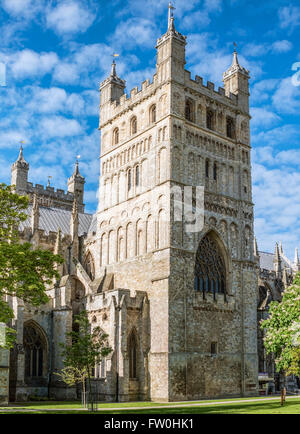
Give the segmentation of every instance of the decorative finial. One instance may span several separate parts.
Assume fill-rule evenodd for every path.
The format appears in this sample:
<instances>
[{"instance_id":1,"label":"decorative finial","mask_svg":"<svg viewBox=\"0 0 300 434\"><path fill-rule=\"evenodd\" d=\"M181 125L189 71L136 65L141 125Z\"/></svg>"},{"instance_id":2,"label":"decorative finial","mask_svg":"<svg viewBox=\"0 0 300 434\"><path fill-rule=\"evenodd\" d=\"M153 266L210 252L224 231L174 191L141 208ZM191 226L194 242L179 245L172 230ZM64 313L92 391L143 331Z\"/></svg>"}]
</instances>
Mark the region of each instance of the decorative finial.
<instances>
[{"instance_id":1,"label":"decorative finial","mask_svg":"<svg viewBox=\"0 0 300 434\"><path fill-rule=\"evenodd\" d=\"M168 28L169 30L174 28L174 15L173 10L174 12L175 8L172 4L173 3L169 2L168 7Z\"/></svg>"},{"instance_id":2,"label":"decorative finial","mask_svg":"<svg viewBox=\"0 0 300 434\"><path fill-rule=\"evenodd\" d=\"M115 77L117 76L116 71L116 65L115 58L119 57L119 54L114 53L113 56L112 54L113 60L111 70L111 77Z\"/></svg>"},{"instance_id":3,"label":"decorative finial","mask_svg":"<svg viewBox=\"0 0 300 434\"><path fill-rule=\"evenodd\" d=\"M48 182L47 187L50 187L51 183L52 176L48 176Z\"/></svg>"}]
</instances>

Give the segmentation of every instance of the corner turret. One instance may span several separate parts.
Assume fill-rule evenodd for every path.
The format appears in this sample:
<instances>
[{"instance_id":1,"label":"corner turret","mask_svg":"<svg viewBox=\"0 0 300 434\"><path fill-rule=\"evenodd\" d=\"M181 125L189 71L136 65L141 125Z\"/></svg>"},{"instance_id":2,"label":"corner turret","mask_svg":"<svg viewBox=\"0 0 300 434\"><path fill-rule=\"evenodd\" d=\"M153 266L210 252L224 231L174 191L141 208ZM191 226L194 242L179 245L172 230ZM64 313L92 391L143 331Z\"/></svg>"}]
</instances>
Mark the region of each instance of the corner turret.
<instances>
[{"instance_id":1,"label":"corner turret","mask_svg":"<svg viewBox=\"0 0 300 434\"><path fill-rule=\"evenodd\" d=\"M24 158L23 153L23 148L21 145L18 158L15 163L13 163L11 170L11 185L17 186L16 187L16 192L19 193L25 193L27 189L27 188L29 165Z\"/></svg>"},{"instance_id":2,"label":"corner turret","mask_svg":"<svg viewBox=\"0 0 300 434\"><path fill-rule=\"evenodd\" d=\"M79 162L80 161L76 160L75 169L74 173L72 175L68 180L68 192L73 193L75 199L76 198L77 199L79 211L84 213L84 207L85 207L83 203L84 199L84 192L85 178L80 174L79 169Z\"/></svg>"},{"instance_id":3,"label":"corner turret","mask_svg":"<svg viewBox=\"0 0 300 434\"><path fill-rule=\"evenodd\" d=\"M233 61L231 66L223 75L223 79L225 91L226 96L230 97L230 92L238 97L238 104L244 112L249 113L249 95L250 97L249 88L249 80L250 78L249 71L242 67L239 63L236 48L233 54Z\"/></svg>"}]
</instances>

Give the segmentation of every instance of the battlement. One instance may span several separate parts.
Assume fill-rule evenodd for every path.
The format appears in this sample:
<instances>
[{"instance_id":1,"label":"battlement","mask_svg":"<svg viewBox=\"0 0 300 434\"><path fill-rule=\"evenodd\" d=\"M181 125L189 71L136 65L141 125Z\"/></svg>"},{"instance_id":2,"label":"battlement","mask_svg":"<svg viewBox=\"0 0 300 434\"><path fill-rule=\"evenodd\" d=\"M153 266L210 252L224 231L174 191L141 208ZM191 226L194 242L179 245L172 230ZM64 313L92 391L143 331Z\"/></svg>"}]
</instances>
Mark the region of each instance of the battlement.
<instances>
[{"instance_id":1,"label":"battlement","mask_svg":"<svg viewBox=\"0 0 300 434\"><path fill-rule=\"evenodd\" d=\"M39 195L43 195L51 197L54 197L58 199L63 199L67 201L72 201L73 203L74 198L74 194L70 192L65 192L65 190L61 189L56 189L55 191L55 188L50 186L44 187L43 185L39 184L34 184L28 181L27 186L27 192L30 193L35 193L35 192Z\"/></svg>"},{"instance_id":2,"label":"battlement","mask_svg":"<svg viewBox=\"0 0 300 434\"><path fill-rule=\"evenodd\" d=\"M226 104L232 104L237 106L238 102L238 98L237 95L231 93L227 96L223 87L218 87L218 90L215 89L215 85L213 82L207 81L205 86L202 77L196 75L194 80L191 77L191 72L185 69L185 81L187 86L200 93L206 93L208 92L213 94L212 96L222 100L220 101Z\"/></svg>"},{"instance_id":3,"label":"battlement","mask_svg":"<svg viewBox=\"0 0 300 434\"><path fill-rule=\"evenodd\" d=\"M152 82L148 79L142 82L141 87L137 86L130 90L129 94L125 93L117 100L111 102L112 115L109 119L107 118L100 122L100 127L114 117L138 104L152 95L161 85L157 80L157 74L153 74ZM196 74L195 79L191 79L191 72L185 69L185 87L193 91L213 99L226 106L230 106L235 110L238 106L238 96L232 93L228 95L225 94L225 89L222 87L215 88L215 83L207 81L205 85L203 78L197 75Z\"/></svg>"},{"instance_id":4,"label":"battlement","mask_svg":"<svg viewBox=\"0 0 300 434\"><path fill-rule=\"evenodd\" d=\"M52 247L54 247L55 243L57 239L58 232L52 231L47 232L47 231L43 229L39 229L36 231L38 234L39 243L42 244ZM19 234L21 239L25 241L29 241L32 237L32 231L30 227L24 227L20 230ZM64 234L61 241L63 246L69 246L71 243L71 236L68 234Z\"/></svg>"}]
</instances>

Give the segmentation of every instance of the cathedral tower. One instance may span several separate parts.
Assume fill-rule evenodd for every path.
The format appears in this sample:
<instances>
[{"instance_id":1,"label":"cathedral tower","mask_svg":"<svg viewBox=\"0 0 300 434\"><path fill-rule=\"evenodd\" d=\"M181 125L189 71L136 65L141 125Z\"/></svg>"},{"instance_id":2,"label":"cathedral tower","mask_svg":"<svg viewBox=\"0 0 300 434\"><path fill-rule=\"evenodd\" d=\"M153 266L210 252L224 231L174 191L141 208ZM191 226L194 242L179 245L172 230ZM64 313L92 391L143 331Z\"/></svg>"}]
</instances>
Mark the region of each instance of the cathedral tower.
<instances>
[{"instance_id":1,"label":"cathedral tower","mask_svg":"<svg viewBox=\"0 0 300 434\"><path fill-rule=\"evenodd\" d=\"M25 160L23 154L23 148L21 145L19 155L17 161L12 165L11 172L11 185L15 185L17 193L23 193L27 191L28 173L29 169L29 165Z\"/></svg>"},{"instance_id":2,"label":"cathedral tower","mask_svg":"<svg viewBox=\"0 0 300 434\"><path fill-rule=\"evenodd\" d=\"M149 301L149 322L141 315L142 310L127 310L121 322L113 355L113 374L123 399L181 400L220 396L249 395L257 393L256 294L256 266L254 251L249 125L250 117L247 102L248 74L238 63L236 54L230 71L224 76L225 88L216 89L209 81L205 86L201 77L191 78L190 72L185 69L185 37L176 30L170 6L167 32L157 42L157 69L152 82L148 80L142 83L141 89L133 88L128 96L124 94L125 82L117 76L114 63L110 77L101 84L101 106L100 119L101 141L101 175L96 240L90 251L97 258L95 272L98 277L113 276L114 291L130 290L131 298L140 293L146 293ZM201 217L200 224L194 225L196 209Z\"/></svg>"}]
</instances>

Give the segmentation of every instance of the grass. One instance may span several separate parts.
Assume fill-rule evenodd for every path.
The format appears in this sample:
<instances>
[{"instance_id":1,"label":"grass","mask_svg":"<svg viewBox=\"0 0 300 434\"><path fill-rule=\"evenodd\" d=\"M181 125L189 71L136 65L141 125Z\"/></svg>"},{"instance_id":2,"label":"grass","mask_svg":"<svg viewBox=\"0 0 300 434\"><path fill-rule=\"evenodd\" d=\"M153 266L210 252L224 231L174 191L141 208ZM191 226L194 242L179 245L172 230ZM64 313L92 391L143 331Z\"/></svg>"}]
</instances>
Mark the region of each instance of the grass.
<instances>
[{"instance_id":1,"label":"grass","mask_svg":"<svg viewBox=\"0 0 300 434\"><path fill-rule=\"evenodd\" d=\"M263 397L259 397L256 402L250 401L246 398L242 398L223 400L199 401L176 403L133 402L129 403L100 403L98 409L107 409L110 411L98 411L97 414L189 414L300 414L300 398L287 399L284 406L280 406L280 397L274 401L262 401ZM5 414L45 414L49 413L53 414L57 413L62 414L92 414L81 408L81 402L72 402L41 402L35 403L31 402L12 406L0 409L0 413ZM146 407L148 408L134 409L130 407ZM160 406L164 408L151 408L156 406ZM197 406L191 404L202 404Z\"/></svg>"}]
</instances>

